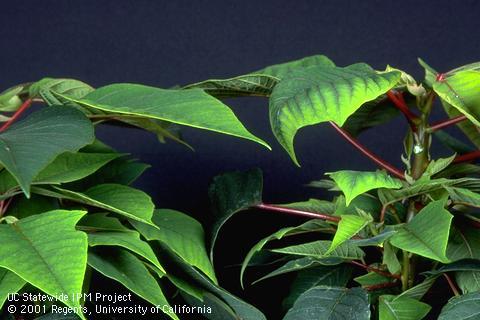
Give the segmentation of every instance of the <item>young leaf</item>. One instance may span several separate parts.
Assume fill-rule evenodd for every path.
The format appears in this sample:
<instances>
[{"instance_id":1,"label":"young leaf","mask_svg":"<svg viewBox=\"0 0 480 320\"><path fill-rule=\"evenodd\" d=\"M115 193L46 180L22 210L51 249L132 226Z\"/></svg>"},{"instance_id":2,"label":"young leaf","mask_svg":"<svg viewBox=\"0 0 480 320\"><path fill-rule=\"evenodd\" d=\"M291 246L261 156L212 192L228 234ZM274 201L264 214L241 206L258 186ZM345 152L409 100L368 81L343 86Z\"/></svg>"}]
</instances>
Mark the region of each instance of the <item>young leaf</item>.
<instances>
[{"instance_id":1,"label":"young leaf","mask_svg":"<svg viewBox=\"0 0 480 320\"><path fill-rule=\"evenodd\" d=\"M87 84L81 81L73 79L51 78L44 78L32 84L29 88L29 93L30 97L41 97L49 106L56 105L61 105L62 101L58 99L58 97L51 92L53 92L66 95L77 98L81 98L94 90L94 88Z\"/></svg>"},{"instance_id":2,"label":"young leaf","mask_svg":"<svg viewBox=\"0 0 480 320\"><path fill-rule=\"evenodd\" d=\"M212 281L217 282L215 274L205 249L204 231L200 223L194 219L187 215L177 211L166 209L155 210L152 218L153 226L131 220L134 227L149 241L158 240L172 250L176 254L189 264L196 267L207 275Z\"/></svg>"},{"instance_id":3,"label":"young leaf","mask_svg":"<svg viewBox=\"0 0 480 320\"><path fill-rule=\"evenodd\" d=\"M87 237L85 233L75 230L75 226L82 216L87 213L83 211L76 211L56 210L22 219L13 224L0 225L0 266L13 272L29 283L46 293L53 296L64 294L71 296L82 291L83 280L86 267L87 253ZM64 301L67 306L81 310L78 300L69 299ZM86 319L79 313L80 318Z\"/></svg>"},{"instance_id":4,"label":"young leaf","mask_svg":"<svg viewBox=\"0 0 480 320\"><path fill-rule=\"evenodd\" d=\"M294 70L286 75L275 87L270 98L270 120L273 132L279 142L289 154L294 162L298 165L293 146L294 137L298 129L306 126L328 121L332 121L341 126L364 103L376 98L393 87L400 78L400 72L378 73L365 64L358 64L343 68L335 67L313 66Z\"/></svg>"},{"instance_id":5,"label":"young leaf","mask_svg":"<svg viewBox=\"0 0 480 320\"><path fill-rule=\"evenodd\" d=\"M438 320L470 320L477 319L480 315L480 292L473 292L450 299L448 303L443 307L440 315L439 316Z\"/></svg>"},{"instance_id":6,"label":"young leaf","mask_svg":"<svg viewBox=\"0 0 480 320\"><path fill-rule=\"evenodd\" d=\"M353 199L362 194L374 189L384 188L391 189L398 189L402 187L402 183L397 179L391 177L383 171L369 172L345 170L329 173L325 173L332 178L340 189L345 195L347 207Z\"/></svg>"},{"instance_id":7,"label":"young leaf","mask_svg":"<svg viewBox=\"0 0 480 320\"><path fill-rule=\"evenodd\" d=\"M126 248L139 255L146 259L156 267L163 272L165 271L158 260L149 244L140 239L140 234L132 230L133 231L127 232L94 232L88 234L88 240L89 246L93 247L98 246L116 246Z\"/></svg>"},{"instance_id":8,"label":"young leaf","mask_svg":"<svg viewBox=\"0 0 480 320\"><path fill-rule=\"evenodd\" d=\"M128 289L147 301L163 310L162 306L168 306L169 304L164 295L155 278L150 273L143 263L135 256L126 250L118 249L113 250L91 251L88 255L88 264L93 268L105 276L121 283ZM173 313L165 313L172 319L180 319Z\"/></svg>"},{"instance_id":9,"label":"young leaf","mask_svg":"<svg viewBox=\"0 0 480 320\"><path fill-rule=\"evenodd\" d=\"M263 179L261 170L256 169L245 172L234 172L228 173L215 177L209 188L209 194L215 216L215 221L211 230L210 253L210 258L213 262L213 252L216 240L219 232L224 223L236 213L257 204L261 204L262 198Z\"/></svg>"},{"instance_id":10,"label":"young leaf","mask_svg":"<svg viewBox=\"0 0 480 320\"><path fill-rule=\"evenodd\" d=\"M209 94L215 97L224 98L244 96L263 96L268 97L276 84L278 83L278 78L264 74L249 74L227 79L212 79L184 86L183 89L187 89L198 88L202 89Z\"/></svg>"},{"instance_id":11,"label":"young leaf","mask_svg":"<svg viewBox=\"0 0 480 320\"><path fill-rule=\"evenodd\" d=\"M298 245L289 246L284 248L272 249L271 251L284 254L296 255L305 256L316 258L336 258L348 260L362 259L365 253L358 247L348 243L344 243L340 245L331 252L327 254L327 252L331 246L332 242L325 240L317 240L319 241L310 242Z\"/></svg>"},{"instance_id":12,"label":"young leaf","mask_svg":"<svg viewBox=\"0 0 480 320\"><path fill-rule=\"evenodd\" d=\"M7 299L9 294L17 293L27 282L21 278L14 273L4 268L0 268L0 309L2 309L4 303Z\"/></svg>"},{"instance_id":13,"label":"young leaf","mask_svg":"<svg viewBox=\"0 0 480 320\"><path fill-rule=\"evenodd\" d=\"M445 200L439 200L430 203L419 212L410 222L406 224L390 239L390 243L394 246L407 251L435 260L445 263L450 262L446 255L447 244L449 236L451 221L453 217L448 211L444 209Z\"/></svg>"},{"instance_id":14,"label":"young leaf","mask_svg":"<svg viewBox=\"0 0 480 320\"><path fill-rule=\"evenodd\" d=\"M27 118L13 125L4 132L0 133L0 163L15 177L24 193L29 197L30 195L30 185L39 173L43 169L59 155L67 151L75 152L82 147L92 142L94 138L92 124L81 112L71 108L61 107L49 107L36 112L32 114Z\"/></svg>"},{"instance_id":15,"label":"young leaf","mask_svg":"<svg viewBox=\"0 0 480 320\"><path fill-rule=\"evenodd\" d=\"M292 283L290 288L289 295L283 300L283 306L287 309L291 308L300 295L311 288L318 286L341 287L345 287L350 279L352 272L352 267L344 264L337 266L319 266L300 271L295 279Z\"/></svg>"},{"instance_id":16,"label":"young leaf","mask_svg":"<svg viewBox=\"0 0 480 320\"><path fill-rule=\"evenodd\" d=\"M113 212L124 216L128 218L146 223L150 223L154 208L154 205L150 197L143 191L126 186L117 184L102 184L93 187L83 192L77 192L68 190L58 187L53 187L53 191L37 187L34 187L33 192L47 196L63 199L67 199Z\"/></svg>"},{"instance_id":17,"label":"young leaf","mask_svg":"<svg viewBox=\"0 0 480 320\"><path fill-rule=\"evenodd\" d=\"M258 143L270 149L267 143L251 134L236 117L230 108L201 89L177 90L169 90L135 84L120 83L99 88L80 99L66 95L58 95L69 101L77 103L83 106L108 112L157 119L197 128L209 130L250 140Z\"/></svg>"},{"instance_id":18,"label":"young leaf","mask_svg":"<svg viewBox=\"0 0 480 320\"><path fill-rule=\"evenodd\" d=\"M431 308L428 304L426 304L414 299L406 297L402 297L390 295L382 295L379 299L379 315L380 319L385 320L421 320L427 315Z\"/></svg>"},{"instance_id":19,"label":"young leaf","mask_svg":"<svg viewBox=\"0 0 480 320\"><path fill-rule=\"evenodd\" d=\"M331 228L326 222L319 220L311 220L303 224L295 227L289 227L283 228L274 233L269 236L262 239L257 244L253 246L247 254L242 264L240 275L240 280L243 288L243 276L246 269L249 263L255 254L259 252L269 241L282 239L283 237L292 235L305 233L310 232L316 232Z\"/></svg>"},{"instance_id":20,"label":"young leaf","mask_svg":"<svg viewBox=\"0 0 480 320\"><path fill-rule=\"evenodd\" d=\"M303 320L307 319L328 320L352 319L361 320L370 320L370 309L367 292L362 289L357 287L352 289L337 287L321 286L317 286L306 291L298 298L292 308L287 313L283 320Z\"/></svg>"},{"instance_id":21,"label":"young leaf","mask_svg":"<svg viewBox=\"0 0 480 320\"><path fill-rule=\"evenodd\" d=\"M328 254L332 252L340 245L351 238L364 228L367 224L371 222L372 220L364 216L348 215L342 215L336 232L330 247L325 254Z\"/></svg>"}]
</instances>

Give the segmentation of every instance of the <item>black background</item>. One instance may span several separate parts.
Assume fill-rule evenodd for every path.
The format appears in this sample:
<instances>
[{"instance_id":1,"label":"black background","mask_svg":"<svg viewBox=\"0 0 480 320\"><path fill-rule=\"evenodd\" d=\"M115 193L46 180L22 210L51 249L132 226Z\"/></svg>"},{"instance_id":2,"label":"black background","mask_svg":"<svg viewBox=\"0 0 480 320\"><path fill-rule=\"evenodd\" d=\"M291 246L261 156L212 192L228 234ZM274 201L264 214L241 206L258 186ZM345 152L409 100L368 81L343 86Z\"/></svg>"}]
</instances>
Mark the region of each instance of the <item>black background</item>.
<instances>
[{"instance_id":1,"label":"black background","mask_svg":"<svg viewBox=\"0 0 480 320\"><path fill-rule=\"evenodd\" d=\"M114 82L137 82L166 88L207 79L235 76L269 65L320 53L327 55L339 66L364 61L381 70L389 64L421 77L422 70L415 60L420 56L438 70L446 71L460 65L479 60L480 3L476 1L222 1L45 1L2 1L0 8L0 91L17 83L37 80L45 76L78 78L97 87ZM270 143L272 152L255 143L204 131L185 128L184 138L195 147L195 153L176 143L159 144L154 136L138 130L99 127L97 135L119 150L130 153L153 166L136 185L151 194L157 206L182 210L196 217L208 226L209 218L207 188L212 177L222 172L261 167L265 176L264 201L269 202L285 202L325 196L318 191L303 187L310 180L322 178L324 172L345 169L375 169L373 165L340 138L325 124L300 130L296 140L296 149L302 168L297 168L274 139L269 127L267 101L263 99L244 98L227 101L249 130ZM238 269L226 266L241 261L250 245L278 227L299 221L262 212L250 212L236 217L228 223L220 236L216 255L219 278L227 288L257 302L262 308L273 309L265 297L269 289L275 288L272 301L279 301L281 292L287 289L283 282L269 283L248 289L244 294L238 288ZM360 139L390 162L400 166L401 143L406 125L400 120L367 133ZM433 116L441 119L442 113L438 110ZM435 154L447 154L436 149Z\"/></svg>"}]
</instances>

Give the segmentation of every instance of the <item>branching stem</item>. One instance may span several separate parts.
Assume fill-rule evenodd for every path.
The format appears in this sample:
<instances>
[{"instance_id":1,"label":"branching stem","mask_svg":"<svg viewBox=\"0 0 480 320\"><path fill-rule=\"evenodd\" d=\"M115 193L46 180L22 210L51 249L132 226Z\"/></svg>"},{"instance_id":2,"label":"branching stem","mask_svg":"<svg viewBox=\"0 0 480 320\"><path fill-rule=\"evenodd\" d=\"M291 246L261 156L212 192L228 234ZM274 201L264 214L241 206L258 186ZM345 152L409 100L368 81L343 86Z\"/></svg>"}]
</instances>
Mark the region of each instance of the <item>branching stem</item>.
<instances>
[{"instance_id":1,"label":"branching stem","mask_svg":"<svg viewBox=\"0 0 480 320\"><path fill-rule=\"evenodd\" d=\"M460 294L453 281L447 273L443 273L443 275L445 278L455 296L459 296Z\"/></svg>"},{"instance_id":2,"label":"branching stem","mask_svg":"<svg viewBox=\"0 0 480 320\"><path fill-rule=\"evenodd\" d=\"M418 116L413 113L409 108L404 99L402 93L398 93L394 91L390 90L387 93L388 98L393 102L394 106L402 112L407 120L411 126L413 131L415 131L416 125L417 120L418 122Z\"/></svg>"},{"instance_id":3,"label":"branching stem","mask_svg":"<svg viewBox=\"0 0 480 320\"><path fill-rule=\"evenodd\" d=\"M401 279L401 276L396 274L392 274L388 272L372 267L361 263L356 261L350 261L350 264L352 264L360 267L368 271L371 271L378 274L389 278L400 279Z\"/></svg>"},{"instance_id":4,"label":"branching stem","mask_svg":"<svg viewBox=\"0 0 480 320\"><path fill-rule=\"evenodd\" d=\"M457 156L454 160L453 162L456 163L460 163L472 161L476 159L480 158L480 150L476 150L476 151L471 152Z\"/></svg>"},{"instance_id":5,"label":"branching stem","mask_svg":"<svg viewBox=\"0 0 480 320\"><path fill-rule=\"evenodd\" d=\"M462 115L460 116L459 116L442 121L433 124L427 129L428 131L429 132L434 132L450 126L458 123L463 121L467 119L466 116Z\"/></svg>"},{"instance_id":6,"label":"branching stem","mask_svg":"<svg viewBox=\"0 0 480 320\"><path fill-rule=\"evenodd\" d=\"M376 155L371 151L361 144L348 133L333 122L331 120L330 123L341 136L343 137L351 144L355 147L362 153L369 158L378 165L397 177L404 180L404 173Z\"/></svg>"}]
</instances>

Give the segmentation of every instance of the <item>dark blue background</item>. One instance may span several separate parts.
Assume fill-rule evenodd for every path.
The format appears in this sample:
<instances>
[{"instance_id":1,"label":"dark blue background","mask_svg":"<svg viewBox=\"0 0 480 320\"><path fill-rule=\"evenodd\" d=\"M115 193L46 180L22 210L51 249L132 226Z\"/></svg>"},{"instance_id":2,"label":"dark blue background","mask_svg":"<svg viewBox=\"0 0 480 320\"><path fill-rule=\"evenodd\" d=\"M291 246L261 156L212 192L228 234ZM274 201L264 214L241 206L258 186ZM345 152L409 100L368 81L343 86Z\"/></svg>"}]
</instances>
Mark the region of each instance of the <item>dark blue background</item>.
<instances>
[{"instance_id":1,"label":"dark blue background","mask_svg":"<svg viewBox=\"0 0 480 320\"><path fill-rule=\"evenodd\" d=\"M0 90L18 83L37 80L45 76L77 78L96 86L117 82L135 82L164 87L195 82L203 79L235 76L272 64L320 53L326 54L340 66L362 61L382 70L388 64L405 70L416 76L422 76L422 71L415 58L422 57L439 71L446 71L457 66L479 60L480 3L476 1L258 1L114 1L44 1L3 1L0 8ZM342 169L374 169L373 165L340 138L326 124L302 129L296 140L296 149L303 168L297 168L273 138L269 126L266 99L243 98L229 101L238 116L252 132L270 143L274 150L270 152L255 143L200 130L184 129L184 137L196 148L194 153L172 142L162 145L150 134L133 129L102 127L97 130L99 136L121 151L129 152L153 166L141 179L137 185L152 195L158 207L168 207L183 210L204 221L208 221L207 185L213 176L225 171L261 167L265 174L265 201L272 202L299 200L323 194L302 186L311 180L321 178L324 172ZM221 235L217 254L220 279L236 291L238 269L224 269L224 265L241 261L249 245L280 225L293 222L285 217L272 222L275 216L266 212L235 217ZM406 126L400 118L391 125L368 132L360 140L396 165L400 166L401 143ZM261 292L261 288L251 289L250 294ZM438 110L434 117L443 117Z\"/></svg>"}]
</instances>

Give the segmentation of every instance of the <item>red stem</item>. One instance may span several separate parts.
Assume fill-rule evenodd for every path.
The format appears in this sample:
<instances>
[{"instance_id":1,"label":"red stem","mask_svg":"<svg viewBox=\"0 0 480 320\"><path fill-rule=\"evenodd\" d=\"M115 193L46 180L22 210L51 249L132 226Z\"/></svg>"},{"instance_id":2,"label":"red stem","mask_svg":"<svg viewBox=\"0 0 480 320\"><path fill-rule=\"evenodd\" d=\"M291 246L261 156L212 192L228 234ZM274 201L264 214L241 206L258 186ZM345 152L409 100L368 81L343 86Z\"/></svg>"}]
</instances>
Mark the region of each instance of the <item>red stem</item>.
<instances>
[{"instance_id":1,"label":"red stem","mask_svg":"<svg viewBox=\"0 0 480 320\"><path fill-rule=\"evenodd\" d=\"M11 118L0 127L0 132L2 132L6 130L12 123L16 121L19 116L27 109L31 106L32 102L33 102L31 98L30 98L26 100L12 116Z\"/></svg>"},{"instance_id":2,"label":"red stem","mask_svg":"<svg viewBox=\"0 0 480 320\"><path fill-rule=\"evenodd\" d=\"M352 264L360 267L368 271L371 271L386 277L397 279L401 279L401 277L400 275L392 274L376 268L360 263L356 261L350 261L350 264Z\"/></svg>"},{"instance_id":3,"label":"red stem","mask_svg":"<svg viewBox=\"0 0 480 320\"><path fill-rule=\"evenodd\" d=\"M439 122L435 123L430 126L429 131L432 132L443 129L444 128L458 123L463 121L467 119L466 116L462 115L456 117Z\"/></svg>"},{"instance_id":4,"label":"red stem","mask_svg":"<svg viewBox=\"0 0 480 320\"><path fill-rule=\"evenodd\" d=\"M456 157L453 162L456 163L468 162L474 160L478 158L480 158L480 150L475 151L471 152L470 152Z\"/></svg>"},{"instance_id":5,"label":"red stem","mask_svg":"<svg viewBox=\"0 0 480 320\"><path fill-rule=\"evenodd\" d=\"M458 290L455 285L452 279L445 273L443 273L443 275L447 281L451 289L455 296L459 296L460 295Z\"/></svg>"},{"instance_id":6,"label":"red stem","mask_svg":"<svg viewBox=\"0 0 480 320\"><path fill-rule=\"evenodd\" d=\"M338 223L339 222L341 218L325 214L311 212L293 209L274 205L264 204L263 203L255 206L254 207L265 210L279 212L303 217L320 219L328 221L336 222Z\"/></svg>"},{"instance_id":7,"label":"red stem","mask_svg":"<svg viewBox=\"0 0 480 320\"><path fill-rule=\"evenodd\" d=\"M409 108L407 104L406 104L402 94L400 93L395 93L394 91L390 90L387 93L388 98L392 101L396 108L400 110L404 115L409 122L413 129L414 127L415 129L415 122L418 118Z\"/></svg>"},{"instance_id":8,"label":"red stem","mask_svg":"<svg viewBox=\"0 0 480 320\"><path fill-rule=\"evenodd\" d=\"M398 285L400 283L397 281L393 282L389 282L377 284L375 285L367 286L363 287L368 291L372 291L376 290L381 289L392 287L394 287Z\"/></svg>"},{"instance_id":9,"label":"red stem","mask_svg":"<svg viewBox=\"0 0 480 320\"><path fill-rule=\"evenodd\" d=\"M349 134L333 122L331 120L330 123L336 130L342 136L362 153L373 161L378 165L397 177L401 179L405 179L404 173L376 155L360 143Z\"/></svg>"}]
</instances>

